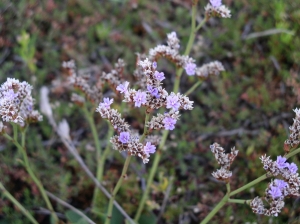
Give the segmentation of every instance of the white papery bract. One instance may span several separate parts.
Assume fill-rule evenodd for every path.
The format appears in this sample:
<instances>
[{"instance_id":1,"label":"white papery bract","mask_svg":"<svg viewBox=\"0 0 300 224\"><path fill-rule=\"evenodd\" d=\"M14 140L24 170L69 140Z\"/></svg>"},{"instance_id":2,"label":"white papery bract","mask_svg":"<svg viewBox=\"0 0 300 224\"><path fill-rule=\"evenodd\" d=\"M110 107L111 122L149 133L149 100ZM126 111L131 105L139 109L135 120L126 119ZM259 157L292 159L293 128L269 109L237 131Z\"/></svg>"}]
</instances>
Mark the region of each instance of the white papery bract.
<instances>
[{"instance_id":1,"label":"white papery bract","mask_svg":"<svg viewBox=\"0 0 300 224\"><path fill-rule=\"evenodd\" d=\"M39 112L33 109L34 104L34 100L31 96L32 86L25 81L21 82L19 80L12 78L8 78L6 82L1 85L0 90L0 115L3 121L16 123L23 126L25 122L32 122L41 121L42 117Z\"/></svg>"}]
</instances>

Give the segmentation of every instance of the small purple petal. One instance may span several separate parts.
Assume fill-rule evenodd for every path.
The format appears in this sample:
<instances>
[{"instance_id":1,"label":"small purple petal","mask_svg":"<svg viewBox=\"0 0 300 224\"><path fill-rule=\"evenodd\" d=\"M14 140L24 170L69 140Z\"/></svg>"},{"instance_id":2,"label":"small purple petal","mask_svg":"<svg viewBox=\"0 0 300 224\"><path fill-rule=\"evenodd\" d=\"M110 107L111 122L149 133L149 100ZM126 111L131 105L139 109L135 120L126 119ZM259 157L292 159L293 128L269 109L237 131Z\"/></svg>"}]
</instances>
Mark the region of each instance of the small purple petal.
<instances>
[{"instance_id":1,"label":"small purple petal","mask_svg":"<svg viewBox=\"0 0 300 224\"><path fill-rule=\"evenodd\" d=\"M196 64L192 63L187 63L189 64L186 64L185 68L186 72L189 76L191 76L195 75Z\"/></svg>"},{"instance_id":2,"label":"small purple petal","mask_svg":"<svg viewBox=\"0 0 300 224\"><path fill-rule=\"evenodd\" d=\"M146 98L146 94L145 92L141 92L139 89L138 93L137 91L134 97L133 97L135 104L136 107L140 107L141 105L146 103L147 102Z\"/></svg>"},{"instance_id":3,"label":"small purple petal","mask_svg":"<svg viewBox=\"0 0 300 224\"><path fill-rule=\"evenodd\" d=\"M157 98L160 98L160 96L157 88L154 87L150 85L147 85L147 89L149 93L153 96Z\"/></svg>"},{"instance_id":4,"label":"small purple petal","mask_svg":"<svg viewBox=\"0 0 300 224\"><path fill-rule=\"evenodd\" d=\"M157 67L157 62L153 62L152 66L155 70Z\"/></svg>"},{"instance_id":5,"label":"small purple petal","mask_svg":"<svg viewBox=\"0 0 300 224\"><path fill-rule=\"evenodd\" d=\"M165 117L162 122L163 122L164 126L166 130L173 130L175 127L176 121L177 120L170 117Z\"/></svg>"},{"instance_id":6,"label":"small purple petal","mask_svg":"<svg viewBox=\"0 0 300 224\"><path fill-rule=\"evenodd\" d=\"M283 180L277 179L275 179L274 182L277 187L281 190L282 190L287 186L289 185Z\"/></svg>"},{"instance_id":7,"label":"small purple petal","mask_svg":"<svg viewBox=\"0 0 300 224\"><path fill-rule=\"evenodd\" d=\"M119 138L118 138L120 142L122 142L124 144L128 143L130 139L130 136L129 132L121 132Z\"/></svg>"},{"instance_id":8,"label":"small purple petal","mask_svg":"<svg viewBox=\"0 0 300 224\"><path fill-rule=\"evenodd\" d=\"M104 99L103 103L100 103L100 106L102 106L108 109L109 109L111 104L113 103L113 99L105 98Z\"/></svg>"},{"instance_id":9,"label":"small purple petal","mask_svg":"<svg viewBox=\"0 0 300 224\"><path fill-rule=\"evenodd\" d=\"M161 81L165 79L164 73L162 72L155 71L154 76L157 80Z\"/></svg>"},{"instance_id":10,"label":"small purple petal","mask_svg":"<svg viewBox=\"0 0 300 224\"><path fill-rule=\"evenodd\" d=\"M278 198L281 196L282 196L281 189L280 191L279 187L271 186L271 188L268 192L271 196L273 199Z\"/></svg>"},{"instance_id":11,"label":"small purple petal","mask_svg":"<svg viewBox=\"0 0 300 224\"><path fill-rule=\"evenodd\" d=\"M296 164L294 163L290 163L292 164L288 164L288 166L287 166L289 170L292 174L295 174L297 172L298 168Z\"/></svg>"},{"instance_id":12,"label":"small purple petal","mask_svg":"<svg viewBox=\"0 0 300 224\"><path fill-rule=\"evenodd\" d=\"M219 8L222 4L221 0L210 0L211 5L215 8Z\"/></svg>"},{"instance_id":13,"label":"small purple petal","mask_svg":"<svg viewBox=\"0 0 300 224\"><path fill-rule=\"evenodd\" d=\"M129 82L126 81L124 84L121 84L117 86L116 90L120 92L121 93L127 93L128 92L127 88L128 90Z\"/></svg>"},{"instance_id":14,"label":"small purple petal","mask_svg":"<svg viewBox=\"0 0 300 224\"><path fill-rule=\"evenodd\" d=\"M180 108L181 105L180 105L178 96L174 95L169 95L167 98L167 104L166 108L168 109L172 109L176 111Z\"/></svg>"},{"instance_id":15,"label":"small purple petal","mask_svg":"<svg viewBox=\"0 0 300 224\"><path fill-rule=\"evenodd\" d=\"M281 156L277 156L277 158L276 163L278 168L281 169L282 169L288 166L288 164L286 162L286 158L285 158Z\"/></svg>"},{"instance_id":16,"label":"small purple petal","mask_svg":"<svg viewBox=\"0 0 300 224\"><path fill-rule=\"evenodd\" d=\"M144 149L145 153L150 154L151 153L155 153L156 147L149 142L148 141L144 147Z\"/></svg>"}]
</instances>

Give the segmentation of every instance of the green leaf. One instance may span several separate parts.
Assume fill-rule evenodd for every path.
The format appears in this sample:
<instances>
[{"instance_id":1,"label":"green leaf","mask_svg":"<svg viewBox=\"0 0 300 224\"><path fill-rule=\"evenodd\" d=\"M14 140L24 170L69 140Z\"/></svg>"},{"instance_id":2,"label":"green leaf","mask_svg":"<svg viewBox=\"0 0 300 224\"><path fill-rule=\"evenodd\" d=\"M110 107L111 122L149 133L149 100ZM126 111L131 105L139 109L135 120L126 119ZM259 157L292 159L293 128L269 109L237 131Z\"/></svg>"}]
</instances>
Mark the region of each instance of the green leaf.
<instances>
[{"instance_id":1,"label":"green leaf","mask_svg":"<svg viewBox=\"0 0 300 224\"><path fill-rule=\"evenodd\" d=\"M65 214L68 220L69 221L73 224L88 224L88 222L78 214L71 210L68 210Z\"/></svg>"},{"instance_id":2,"label":"green leaf","mask_svg":"<svg viewBox=\"0 0 300 224\"><path fill-rule=\"evenodd\" d=\"M140 220L139 218L139 223L148 224L153 224L157 223L157 219L155 215L152 213L147 213L149 214L145 214L141 215Z\"/></svg>"}]
</instances>

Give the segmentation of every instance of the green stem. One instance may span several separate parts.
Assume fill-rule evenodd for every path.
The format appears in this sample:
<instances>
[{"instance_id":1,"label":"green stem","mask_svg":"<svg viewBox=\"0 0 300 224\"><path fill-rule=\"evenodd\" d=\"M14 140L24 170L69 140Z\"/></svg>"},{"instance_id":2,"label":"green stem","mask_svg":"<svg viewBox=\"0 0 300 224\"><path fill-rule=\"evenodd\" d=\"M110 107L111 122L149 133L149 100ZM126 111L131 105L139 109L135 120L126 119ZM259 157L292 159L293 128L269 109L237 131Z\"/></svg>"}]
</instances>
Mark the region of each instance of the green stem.
<instances>
[{"instance_id":1,"label":"green stem","mask_svg":"<svg viewBox=\"0 0 300 224\"><path fill-rule=\"evenodd\" d=\"M88 111L86 104L84 104L83 109L86 119L87 119L91 129L95 144L96 148L97 163L99 166L99 163L101 155L101 145L99 140L97 131L92 114ZM98 169L97 170L98 172Z\"/></svg>"},{"instance_id":2,"label":"green stem","mask_svg":"<svg viewBox=\"0 0 300 224\"><path fill-rule=\"evenodd\" d=\"M207 20L207 18L206 16L196 28L196 31L200 30L200 28L204 25Z\"/></svg>"},{"instance_id":3,"label":"green stem","mask_svg":"<svg viewBox=\"0 0 300 224\"><path fill-rule=\"evenodd\" d=\"M29 212L29 211L24 208L12 195L8 192L2 184L0 181L0 189L3 195L7 198L22 212L32 223L37 224L39 223L34 219L34 218Z\"/></svg>"},{"instance_id":4,"label":"green stem","mask_svg":"<svg viewBox=\"0 0 300 224\"><path fill-rule=\"evenodd\" d=\"M251 200L237 199L228 199L227 202L232 203L244 204L248 204Z\"/></svg>"},{"instance_id":5,"label":"green stem","mask_svg":"<svg viewBox=\"0 0 300 224\"><path fill-rule=\"evenodd\" d=\"M169 131L165 130L163 133L163 135L158 149L155 154L155 156L150 172L149 176L147 180L147 185L142 197L142 198L139 204L138 210L133 221L138 222L139 219L142 211L143 209L149 193L153 180L155 174L161 157L162 152L162 148L163 148L167 138Z\"/></svg>"},{"instance_id":6,"label":"green stem","mask_svg":"<svg viewBox=\"0 0 300 224\"><path fill-rule=\"evenodd\" d=\"M300 152L300 148L298 148L292 151L286 155L284 157L288 159L289 158L299 153Z\"/></svg>"},{"instance_id":7,"label":"green stem","mask_svg":"<svg viewBox=\"0 0 300 224\"><path fill-rule=\"evenodd\" d=\"M223 198L218 204L206 217L201 223L201 224L205 224L209 222L214 216L225 204L228 201L230 193L230 187L228 182L226 185L227 189L227 193L226 194Z\"/></svg>"},{"instance_id":8,"label":"green stem","mask_svg":"<svg viewBox=\"0 0 300 224\"><path fill-rule=\"evenodd\" d=\"M150 116L150 113L147 113L147 110L146 113L144 124L144 129L142 137L141 136L140 141L142 144L148 134L147 126L146 125L149 120Z\"/></svg>"},{"instance_id":9,"label":"green stem","mask_svg":"<svg viewBox=\"0 0 300 224\"><path fill-rule=\"evenodd\" d=\"M230 196L232 196L246 189L251 187L256 184L266 179L267 179L267 175L265 174L263 175L249 183L235 190L230 193Z\"/></svg>"},{"instance_id":10,"label":"green stem","mask_svg":"<svg viewBox=\"0 0 300 224\"><path fill-rule=\"evenodd\" d=\"M58 218L53 208L42 184L39 180L35 175L30 167L28 157L26 152L26 148L21 146L21 145L10 136L5 133L4 132L3 136L14 143L17 148L22 152L24 160L25 167L28 173L31 177L34 182L37 186L47 206L51 213L55 223L58 223ZM22 135L25 135L25 132L22 132ZM22 136L22 138L25 138L25 136Z\"/></svg>"},{"instance_id":11,"label":"green stem","mask_svg":"<svg viewBox=\"0 0 300 224\"><path fill-rule=\"evenodd\" d=\"M198 80L184 95L187 96L193 92L202 82L202 80Z\"/></svg>"},{"instance_id":12,"label":"green stem","mask_svg":"<svg viewBox=\"0 0 300 224\"><path fill-rule=\"evenodd\" d=\"M119 189L121 186L123 181L126 177L127 170L129 166L130 160L132 156L130 155L128 155L125 162L122 172L122 173L114 189L112 194L111 195L108 207L107 217L105 223L105 224L109 224L111 220L113 205L113 203L115 199L116 194L117 194Z\"/></svg>"},{"instance_id":13,"label":"green stem","mask_svg":"<svg viewBox=\"0 0 300 224\"><path fill-rule=\"evenodd\" d=\"M112 137L114 130L112 126L110 125L109 124L109 129L106 140L108 141L105 149L100 159L100 161L97 168L97 180L101 181L103 179L104 167L106 159L110 151L110 146L109 142L111 137ZM99 188L95 187L93 197L92 204L92 208L95 208L96 206L96 201L98 200L98 196L100 193L101 192Z\"/></svg>"},{"instance_id":14,"label":"green stem","mask_svg":"<svg viewBox=\"0 0 300 224\"><path fill-rule=\"evenodd\" d=\"M18 133L18 128L17 124L13 123L12 122L13 130L13 136L15 137L13 137L15 141L17 141Z\"/></svg>"}]
</instances>

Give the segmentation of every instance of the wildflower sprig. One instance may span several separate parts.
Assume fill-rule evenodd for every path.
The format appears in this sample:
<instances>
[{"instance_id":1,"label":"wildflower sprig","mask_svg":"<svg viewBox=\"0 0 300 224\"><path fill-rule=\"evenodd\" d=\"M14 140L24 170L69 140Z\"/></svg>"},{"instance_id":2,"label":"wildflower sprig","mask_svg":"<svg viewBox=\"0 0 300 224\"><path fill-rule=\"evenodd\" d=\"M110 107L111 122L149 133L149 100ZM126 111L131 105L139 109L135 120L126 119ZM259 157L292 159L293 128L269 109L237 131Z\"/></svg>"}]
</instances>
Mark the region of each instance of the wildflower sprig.
<instances>
[{"instance_id":1,"label":"wildflower sprig","mask_svg":"<svg viewBox=\"0 0 300 224\"><path fill-rule=\"evenodd\" d=\"M297 166L294 162L289 163L287 159L300 153L300 148L295 149L293 146L289 151L289 153L283 156L279 155L274 162L268 155L262 155L260 159L263 165L263 169L266 170L266 174L265 174L253 181L233 191L230 190L230 183L228 178L232 176L232 174L226 176L224 172L222 175L217 175L213 172L213 176L218 179L229 176L226 179L227 192L223 199L220 202L208 215L201 223L203 224L208 223L215 214L228 202L233 203L248 204L254 213L269 216L278 216L285 204L284 199L287 197L297 196L298 198L300 194L300 179ZM265 190L265 197L257 197L249 200L233 199L229 198L253 186L270 177L275 177L269 182L268 186ZM234 151L224 157L223 150L217 150L220 146L216 143L211 146L212 152L213 152L220 165L220 161L227 161L227 164L231 164L232 158L235 157L230 156ZM294 137L293 132L295 132L294 127L299 117L299 110L295 108L296 117L294 123L290 128L294 141L299 138ZM289 138L285 143L284 150L287 151L286 143L291 140ZM227 158L224 160L219 158ZM222 152L220 154L215 152Z\"/></svg>"}]
</instances>

